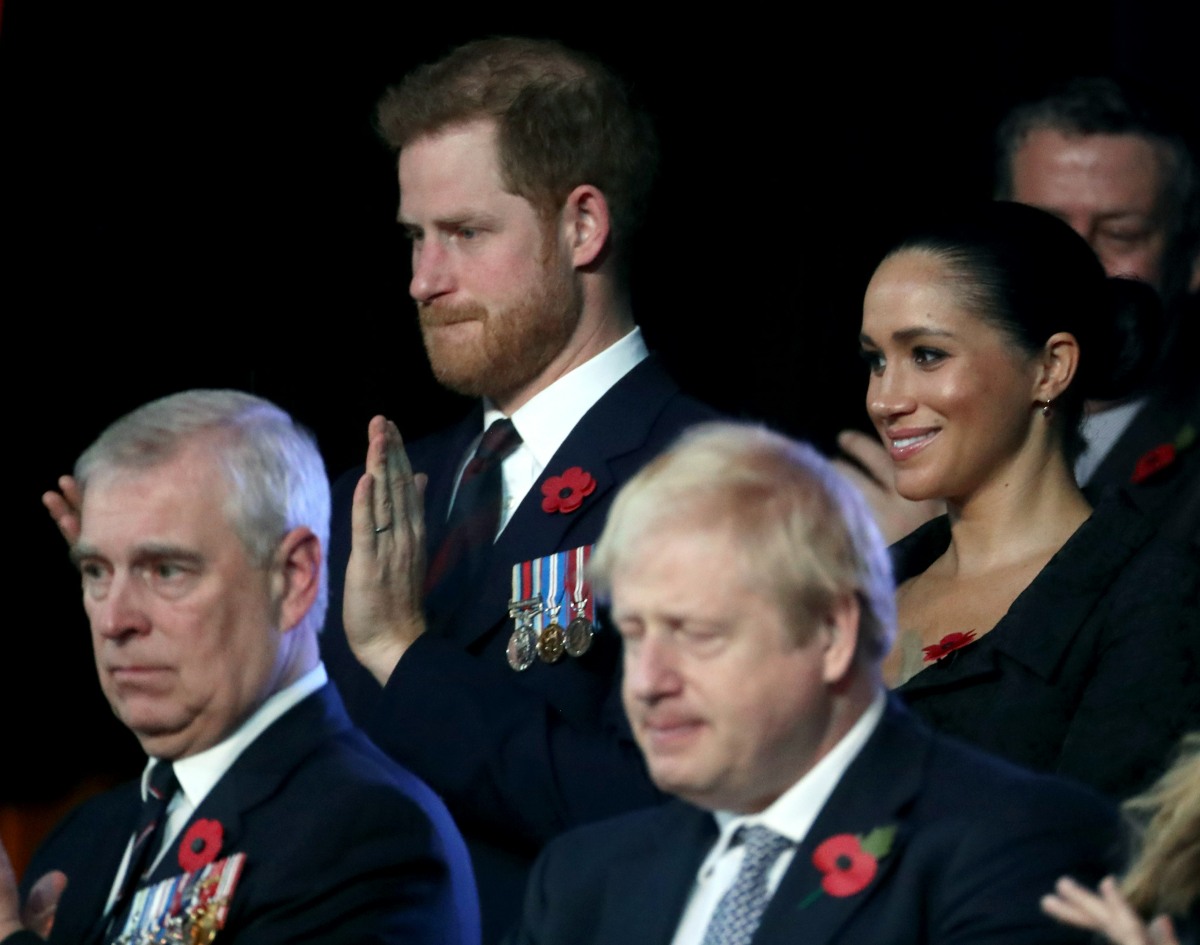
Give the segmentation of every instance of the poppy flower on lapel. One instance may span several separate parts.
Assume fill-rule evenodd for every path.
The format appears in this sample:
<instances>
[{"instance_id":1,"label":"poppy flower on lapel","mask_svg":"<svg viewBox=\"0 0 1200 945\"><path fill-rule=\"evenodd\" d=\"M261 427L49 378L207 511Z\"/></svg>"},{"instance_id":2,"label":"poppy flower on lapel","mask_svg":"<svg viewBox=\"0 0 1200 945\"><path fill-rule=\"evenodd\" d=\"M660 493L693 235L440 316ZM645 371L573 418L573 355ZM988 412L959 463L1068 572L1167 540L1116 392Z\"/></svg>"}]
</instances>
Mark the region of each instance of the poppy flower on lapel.
<instances>
[{"instance_id":1,"label":"poppy flower on lapel","mask_svg":"<svg viewBox=\"0 0 1200 945\"><path fill-rule=\"evenodd\" d=\"M813 853L812 862L824 875L821 882L822 889L829 895L840 898L857 894L867 887L877 872L878 863L875 857L863 850L859 838L851 834L839 834L831 837L822 842Z\"/></svg>"},{"instance_id":2,"label":"poppy flower on lapel","mask_svg":"<svg viewBox=\"0 0 1200 945\"><path fill-rule=\"evenodd\" d=\"M1179 454L1193 445L1197 438L1196 429L1190 424L1185 424L1180 430L1173 441L1160 444L1147 451L1138 459L1129 482L1135 485L1140 484L1156 476L1159 472L1175 463Z\"/></svg>"},{"instance_id":3,"label":"poppy flower on lapel","mask_svg":"<svg viewBox=\"0 0 1200 945\"><path fill-rule=\"evenodd\" d=\"M1176 460L1177 452L1173 443L1163 443L1149 450L1138 459L1130 479L1131 484L1140 484L1170 465Z\"/></svg>"},{"instance_id":4,"label":"poppy flower on lapel","mask_svg":"<svg viewBox=\"0 0 1200 945\"><path fill-rule=\"evenodd\" d=\"M948 654L967 645L975 639L976 635L975 630L964 632L953 632L946 635L938 642L923 648L924 662L930 662L939 660Z\"/></svg>"},{"instance_id":5,"label":"poppy flower on lapel","mask_svg":"<svg viewBox=\"0 0 1200 945\"><path fill-rule=\"evenodd\" d=\"M596 482L592 475L578 466L565 469L561 476L550 476L542 483L541 490L544 497L542 503L543 511L550 514L557 513L567 514L575 511L581 506L583 499L595 490Z\"/></svg>"},{"instance_id":6,"label":"poppy flower on lapel","mask_svg":"<svg viewBox=\"0 0 1200 945\"><path fill-rule=\"evenodd\" d=\"M821 842L814 851L812 857L813 865L823 874L820 887L801 902L800 907L805 908L823 893L835 898L845 898L862 892L873 880L878 870L878 862L890 852L896 831L896 826L874 828L864 836L845 833L832 836Z\"/></svg>"},{"instance_id":7,"label":"poppy flower on lapel","mask_svg":"<svg viewBox=\"0 0 1200 945\"><path fill-rule=\"evenodd\" d=\"M187 872L194 872L203 868L217 859L223 842L223 825L216 819L200 819L191 824L184 834L178 849L178 863Z\"/></svg>"}]
</instances>

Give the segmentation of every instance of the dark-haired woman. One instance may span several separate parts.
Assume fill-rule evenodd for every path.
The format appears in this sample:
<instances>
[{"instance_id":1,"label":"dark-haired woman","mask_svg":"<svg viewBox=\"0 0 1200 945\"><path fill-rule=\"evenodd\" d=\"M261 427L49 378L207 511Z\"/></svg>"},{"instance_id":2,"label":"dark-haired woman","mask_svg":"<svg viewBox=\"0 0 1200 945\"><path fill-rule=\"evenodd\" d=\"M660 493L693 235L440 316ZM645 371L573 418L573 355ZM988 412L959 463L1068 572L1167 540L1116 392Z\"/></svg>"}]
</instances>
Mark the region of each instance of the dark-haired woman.
<instances>
[{"instance_id":1,"label":"dark-haired woman","mask_svg":"<svg viewBox=\"0 0 1200 945\"><path fill-rule=\"evenodd\" d=\"M1155 540L1152 527L1119 499L1092 510L1071 475L1084 399L1120 392L1122 371L1137 370L1122 357L1116 306L1155 304L1137 285L1107 279L1089 247L1064 224L1043 212L1013 204L991 204L910 236L881 262L866 292L861 341L871 372L866 405L894 465L897 490L908 499L944 498L949 512L895 545L899 633L885 672L912 708L936 727L1028 766L1074 776L1116 797L1128 796L1158 776L1180 734L1200 721L1200 631L1197 625L1197 566L1186 554Z\"/></svg>"}]
</instances>

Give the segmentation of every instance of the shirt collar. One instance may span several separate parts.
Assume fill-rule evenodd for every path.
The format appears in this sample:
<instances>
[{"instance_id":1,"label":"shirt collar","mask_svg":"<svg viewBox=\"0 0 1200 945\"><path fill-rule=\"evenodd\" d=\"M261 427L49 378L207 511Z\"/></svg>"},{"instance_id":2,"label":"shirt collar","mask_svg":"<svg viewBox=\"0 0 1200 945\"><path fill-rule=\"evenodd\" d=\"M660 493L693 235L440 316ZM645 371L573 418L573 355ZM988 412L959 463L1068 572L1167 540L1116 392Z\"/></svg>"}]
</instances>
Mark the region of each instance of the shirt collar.
<instances>
[{"instance_id":1,"label":"shirt collar","mask_svg":"<svg viewBox=\"0 0 1200 945\"><path fill-rule=\"evenodd\" d=\"M880 690L867 709L836 745L809 771L762 812L751 815L743 815L728 811L717 811L713 814L720 831L719 838L702 865L699 876L704 876L728 849L740 827L759 823L797 844L801 843L852 761L856 758L882 718L886 703L886 695Z\"/></svg>"},{"instance_id":2,"label":"shirt collar","mask_svg":"<svg viewBox=\"0 0 1200 945\"><path fill-rule=\"evenodd\" d=\"M510 418L522 439L541 468L545 467L580 420L601 397L634 367L649 355L639 327L635 328L618 341L554 382L515 411ZM483 430L503 415L489 400L485 400Z\"/></svg>"},{"instance_id":3,"label":"shirt collar","mask_svg":"<svg viewBox=\"0 0 1200 945\"><path fill-rule=\"evenodd\" d=\"M321 662L313 669L288 686L272 695L230 735L212 747L173 762L174 771L182 791L193 808L197 807L246 748L270 725L302 700L325 685L328 679L326 671ZM146 799L150 769L158 759L150 758L143 773L141 787L142 799Z\"/></svg>"}]
</instances>

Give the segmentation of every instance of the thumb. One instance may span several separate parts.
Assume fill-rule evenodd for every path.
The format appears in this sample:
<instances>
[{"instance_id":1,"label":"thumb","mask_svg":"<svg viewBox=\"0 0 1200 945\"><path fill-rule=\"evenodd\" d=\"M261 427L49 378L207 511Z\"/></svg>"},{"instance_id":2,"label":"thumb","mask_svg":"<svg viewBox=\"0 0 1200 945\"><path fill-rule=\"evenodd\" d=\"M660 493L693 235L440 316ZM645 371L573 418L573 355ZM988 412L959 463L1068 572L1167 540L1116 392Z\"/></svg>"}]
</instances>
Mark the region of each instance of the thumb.
<instances>
[{"instance_id":1,"label":"thumb","mask_svg":"<svg viewBox=\"0 0 1200 945\"><path fill-rule=\"evenodd\" d=\"M67 884L67 877L63 872L56 870L48 873L39 878L32 888L22 913L22 922L26 928L45 938L49 936L60 900Z\"/></svg>"}]
</instances>

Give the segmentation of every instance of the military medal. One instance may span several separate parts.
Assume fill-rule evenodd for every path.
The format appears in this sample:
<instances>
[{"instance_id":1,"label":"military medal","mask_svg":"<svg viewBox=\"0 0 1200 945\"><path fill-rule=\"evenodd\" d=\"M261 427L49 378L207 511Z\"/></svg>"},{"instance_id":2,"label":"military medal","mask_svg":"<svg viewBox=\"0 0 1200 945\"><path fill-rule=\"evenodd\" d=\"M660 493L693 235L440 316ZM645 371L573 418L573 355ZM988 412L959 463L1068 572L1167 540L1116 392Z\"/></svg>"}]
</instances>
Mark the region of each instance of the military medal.
<instances>
[{"instance_id":1,"label":"military medal","mask_svg":"<svg viewBox=\"0 0 1200 945\"><path fill-rule=\"evenodd\" d=\"M532 623L534 614L541 611L541 598L526 598L510 601L509 617L514 618L515 626L507 645L506 654L509 665L515 670L520 672L528 669L534 662L537 644L537 636Z\"/></svg>"},{"instance_id":2,"label":"military medal","mask_svg":"<svg viewBox=\"0 0 1200 945\"><path fill-rule=\"evenodd\" d=\"M506 648L507 661L512 669L519 672L529 669L536 657L538 636L533 622L543 609L542 597L534 591L535 572L531 561L514 565L512 577L512 597L509 602L508 615L514 619L514 628Z\"/></svg>"},{"instance_id":3,"label":"military medal","mask_svg":"<svg viewBox=\"0 0 1200 945\"><path fill-rule=\"evenodd\" d=\"M225 924L233 892L239 880L246 854L239 853L211 863L196 872L186 872L137 891L125 926L115 941L119 945L209 945Z\"/></svg>"},{"instance_id":4,"label":"military medal","mask_svg":"<svg viewBox=\"0 0 1200 945\"><path fill-rule=\"evenodd\" d=\"M590 554L590 546L583 546L568 553L568 568L564 589L570 585L572 595L571 600L571 610L574 616L566 628L563 644L566 652L572 657L580 657L590 649L593 635L593 622L588 613L590 601L585 595L584 573L586 561Z\"/></svg>"},{"instance_id":5,"label":"military medal","mask_svg":"<svg viewBox=\"0 0 1200 945\"><path fill-rule=\"evenodd\" d=\"M506 654L509 665L516 671L525 671L533 664L537 645L537 638L532 626L527 623L519 623L514 630L507 645Z\"/></svg>"},{"instance_id":6,"label":"military medal","mask_svg":"<svg viewBox=\"0 0 1200 945\"><path fill-rule=\"evenodd\" d=\"M556 554L542 559L539 563L539 575L545 568L545 579L541 585L546 589L545 600L545 610L548 620L540 631L537 641L537 652L540 659L549 665L558 662L564 654L564 631L557 619L561 606L562 593L559 589L558 580L560 555ZM553 597L554 603L549 603Z\"/></svg>"},{"instance_id":7,"label":"military medal","mask_svg":"<svg viewBox=\"0 0 1200 945\"><path fill-rule=\"evenodd\" d=\"M590 648L594 634L593 630L592 621L582 616L577 616L568 624L564 636L564 649L571 657L579 657L585 654ZM582 605L586 607L586 600Z\"/></svg>"},{"instance_id":8,"label":"military medal","mask_svg":"<svg viewBox=\"0 0 1200 945\"><path fill-rule=\"evenodd\" d=\"M509 665L516 671L526 671L536 659L547 664L560 663L565 655L580 657L589 651L596 630L594 604L590 597L590 589L584 578L586 563L591 554L592 546L581 546L513 565L508 615L514 620L514 628L505 650ZM559 619L563 610L570 619Z\"/></svg>"}]
</instances>

